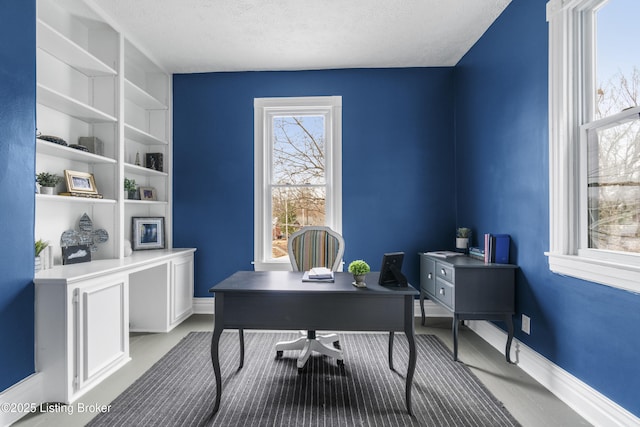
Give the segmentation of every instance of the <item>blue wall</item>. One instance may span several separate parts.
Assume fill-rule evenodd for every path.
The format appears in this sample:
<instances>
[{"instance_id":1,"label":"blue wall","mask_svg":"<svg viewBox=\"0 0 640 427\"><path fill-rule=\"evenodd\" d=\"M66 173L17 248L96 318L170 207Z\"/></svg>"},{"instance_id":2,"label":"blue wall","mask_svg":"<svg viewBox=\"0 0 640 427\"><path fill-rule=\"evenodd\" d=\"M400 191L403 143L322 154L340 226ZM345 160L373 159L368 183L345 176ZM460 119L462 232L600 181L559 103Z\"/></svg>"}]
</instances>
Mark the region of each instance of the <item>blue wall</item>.
<instances>
[{"instance_id":1,"label":"blue wall","mask_svg":"<svg viewBox=\"0 0 640 427\"><path fill-rule=\"evenodd\" d=\"M472 226L477 236L485 232L508 233L513 237L512 261L520 266L517 285L517 307L516 330L520 331L520 316L523 312L531 317L531 336L517 332L516 337L534 350L640 417L640 401L636 392L640 387L640 376L638 328L640 324L640 295L550 273L544 252L549 249L548 138L548 28L545 15L546 0L514 0L507 9L455 68L456 167L461 178L456 187L458 223Z\"/></svg>"},{"instance_id":2,"label":"blue wall","mask_svg":"<svg viewBox=\"0 0 640 427\"><path fill-rule=\"evenodd\" d=\"M34 217L35 161L35 0L0 0L0 110L0 187L4 192L0 206L0 224L2 236L0 248L0 328L0 392L34 372L34 293L32 284L34 269Z\"/></svg>"},{"instance_id":3,"label":"blue wall","mask_svg":"<svg viewBox=\"0 0 640 427\"><path fill-rule=\"evenodd\" d=\"M174 76L174 246L196 246L196 297L209 296L208 289L235 271L252 269L253 251L253 145L253 99L260 97L341 95L343 99L343 233L346 242L345 261L361 258L370 262L376 270L384 252L403 251L407 254L405 271L412 283L418 284L418 251L452 246L455 226L452 172L454 162L453 127L452 68L339 70L286 72L209 73Z\"/></svg>"}]
</instances>

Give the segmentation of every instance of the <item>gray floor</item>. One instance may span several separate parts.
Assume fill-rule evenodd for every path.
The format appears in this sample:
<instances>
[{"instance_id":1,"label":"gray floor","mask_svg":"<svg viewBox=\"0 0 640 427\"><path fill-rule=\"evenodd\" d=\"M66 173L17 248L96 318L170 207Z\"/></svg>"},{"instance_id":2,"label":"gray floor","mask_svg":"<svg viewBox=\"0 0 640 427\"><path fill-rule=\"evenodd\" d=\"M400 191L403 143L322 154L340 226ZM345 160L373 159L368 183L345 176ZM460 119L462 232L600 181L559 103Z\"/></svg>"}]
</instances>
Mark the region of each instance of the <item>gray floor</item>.
<instances>
[{"instance_id":1,"label":"gray floor","mask_svg":"<svg viewBox=\"0 0 640 427\"><path fill-rule=\"evenodd\" d=\"M501 354L471 331L463 327L460 331L459 346L459 357L503 404L523 426L588 426L587 422L515 365L508 365ZM168 334L132 334L130 341L131 362L105 380L97 387L68 407L74 410L60 413L51 412L30 414L13 425L25 427L30 426L64 427L84 426L96 413L79 412L78 408L94 405L107 405L150 367L190 331L212 330L213 318L209 315L194 315ZM447 318L427 318L427 327L421 327L418 318L416 324L416 333L433 334L438 336L451 348L451 320Z\"/></svg>"}]
</instances>

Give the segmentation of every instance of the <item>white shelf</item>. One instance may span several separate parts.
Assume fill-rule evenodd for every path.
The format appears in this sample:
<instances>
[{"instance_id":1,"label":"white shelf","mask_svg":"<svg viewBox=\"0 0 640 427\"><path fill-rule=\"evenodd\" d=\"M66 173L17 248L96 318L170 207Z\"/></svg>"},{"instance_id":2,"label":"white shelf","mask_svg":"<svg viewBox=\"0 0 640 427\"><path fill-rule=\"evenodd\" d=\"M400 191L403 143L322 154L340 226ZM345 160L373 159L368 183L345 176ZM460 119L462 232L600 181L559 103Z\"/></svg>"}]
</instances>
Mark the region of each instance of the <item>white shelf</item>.
<instances>
[{"instance_id":1,"label":"white shelf","mask_svg":"<svg viewBox=\"0 0 640 427\"><path fill-rule=\"evenodd\" d=\"M116 160L110 158L79 150L47 141L41 140L36 138L36 150L38 154L43 154L93 164L117 164Z\"/></svg>"},{"instance_id":2,"label":"white shelf","mask_svg":"<svg viewBox=\"0 0 640 427\"><path fill-rule=\"evenodd\" d=\"M166 177L168 176L168 173L159 171L152 169L148 168L127 163L125 163L124 166L125 172L133 173L134 174L147 176Z\"/></svg>"},{"instance_id":3,"label":"white shelf","mask_svg":"<svg viewBox=\"0 0 640 427\"><path fill-rule=\"evenodd\" d=\"M95 108L56 91L39 83L37 85L37 101L41 104L88 123L114 123L118 120L116 118Z\"/></svg>"},{"instance_id":4,"label":"white shelf","mask_svg":"<svg viewBox=\"0 0 640 427\"><path fill-rule=\"evenodd\" d=\"M38 18L37 25L37 39L38 47L46 51L55 57L66 63L73 68L88 76L102 76L117 75L117 71L71 40L66 37Z\"/></svg>"},{"instance_id":5,"label":"white shelf","mask_svg":"<svg viewBox=\"0 0 640 427\"><path fill-rule=\"evenodd\" d=\"M126 199L125 202L128 205L165 205L169 202L163 201L152 201L144 200Z\"/></svg>"},{"instance_id":6,"label":"white shelf","mask_svg":"<svg viewBox=\"0 0 640 427\"><path fill-rule=\"evenodd\" d=\"M130 139L143 144L148 145L168 145L168 142L164 140L154 136L129 124L125 123L124 128L124 132L125 138Z\"/></svg>"},{"instance_id":7,"label":"white shelf","mask_svg":"<svg viewBox=\"0 0 640 427\"><path fill-rule=\"evenodd\" d=\"M43 201L55 202L66 203L73 203L106 204L116 204L116 200L112 199L101 199L85 197L64 196L56 195L36 194L36 202Z\"/></svg>"},{"instance_id":8,"label":"white shelf","mask_svg":"<svg viewBox=\"0 0 640 427\"><path fill-rule=\"evenodd\" d=\"M146 110L167 110L168 108L165 104L153 96L143 89L126 79L125 80L125 98L137 105Z\"/></svg>"}]
</instances>

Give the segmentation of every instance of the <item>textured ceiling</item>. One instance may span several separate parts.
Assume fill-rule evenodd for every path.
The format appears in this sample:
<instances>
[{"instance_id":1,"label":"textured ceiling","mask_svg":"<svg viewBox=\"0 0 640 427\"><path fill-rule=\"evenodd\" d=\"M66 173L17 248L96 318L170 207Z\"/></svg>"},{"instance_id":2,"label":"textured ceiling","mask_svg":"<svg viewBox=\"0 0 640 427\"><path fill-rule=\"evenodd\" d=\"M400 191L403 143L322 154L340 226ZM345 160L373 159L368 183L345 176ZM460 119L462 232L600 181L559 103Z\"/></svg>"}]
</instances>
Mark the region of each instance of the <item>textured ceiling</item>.
<instances>
[{"instance_id":1,"label":"textured ceiling","mask_svg":"<svg viewBox=\"0 0 640 427\"><path fill-rule=\"evenodd\" d=\"M208 0L92 0L96 5L109 15L130 38L170 72L179 73L222 71L294 70L343 68L429 67L455 65L512 0Z\"/></svg>"}]
</instances>

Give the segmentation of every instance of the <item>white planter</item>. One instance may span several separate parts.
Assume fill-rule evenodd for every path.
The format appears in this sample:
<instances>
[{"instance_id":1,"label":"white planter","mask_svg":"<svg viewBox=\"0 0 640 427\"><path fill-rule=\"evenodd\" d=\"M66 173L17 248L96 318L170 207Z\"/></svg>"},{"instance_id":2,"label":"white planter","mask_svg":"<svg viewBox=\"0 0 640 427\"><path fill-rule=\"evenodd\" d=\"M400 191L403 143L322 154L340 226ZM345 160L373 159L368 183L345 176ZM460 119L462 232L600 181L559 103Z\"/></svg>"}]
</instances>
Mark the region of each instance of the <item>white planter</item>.
<instances>
[{"instance_id":1,"label":"white planter","mask_svg":"<svg viewBox=\"0 0 640 427\"><path fill-rule=\"evenodd\" d=\"M39 194L44 194L53 195L54 193L54 187L52 187L40 186L39 192L41 193Z\"/></svg>"},{"instance_id":2,"label":"white planter","mask_svg":"<svg viewBox=\"0 0 640 427\"><path fill-rule=\"evenodd\" d=\"M468 247L469 239L467 238L456 238L456 248L459 249L467 249Z\"/></svg>"}]
</instances>

